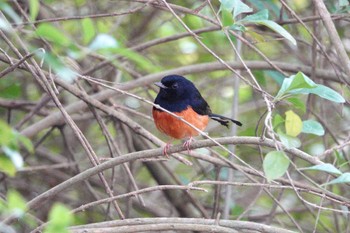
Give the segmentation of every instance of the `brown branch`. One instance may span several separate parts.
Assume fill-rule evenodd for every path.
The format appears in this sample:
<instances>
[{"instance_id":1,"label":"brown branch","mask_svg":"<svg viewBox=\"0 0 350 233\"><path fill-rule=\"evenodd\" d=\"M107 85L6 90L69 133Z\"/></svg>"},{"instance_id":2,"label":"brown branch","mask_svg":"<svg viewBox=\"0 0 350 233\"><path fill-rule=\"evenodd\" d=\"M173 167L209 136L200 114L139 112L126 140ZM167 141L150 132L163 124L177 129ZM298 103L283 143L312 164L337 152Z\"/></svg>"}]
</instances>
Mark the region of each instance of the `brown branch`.
<instances>
[{"instance_id":1,"label":"brown branch","mask_svg":"<svg viewBox=\"0 0 350 233\"><path fill-rule=\"evenodd\" d=\"M152 158L163 155L163 151L160 147L159 149L154 149L136 152L117 157L96 166L88 169L44 192L27 203L28 210L33 210L40 207L47 200L79 182L82 182L90 177L106 170L127 162L134 161L139 159ZM249 144L265 146L273 148L275 147L275 142L269 139L262 140L257 137L231 137L227 138L220 138L215 140L222 145L229 144L238 145ZM318 159L303 152L297 149L286 149L285 151L294 156L296 156L313 164L323 164ZM214 146L214 142L210 140L202 140L200 141L196 141L191 144L191 149ZM338 200L343 205L350 206L350 201L347 200L330 193L331 200ZM188 150L181 145L174 146L169 149L169 153L173 153L186 150ZM8 224L14 220L16 216L11 216L3 221L4 224ZM207 155L206 160L213 162L218 160ZM325 196L329 195L327 191L321 191ZM219 159L221 165L228 166ZM293 183L294 186L298 187L297 181ZM288 183L288 179L282 182ZM308 186L307 186L309 188L313 188Z\"/></svg>"},{"instance_id":2,"label":"brown branch","mask_svg":"<svg viewBox=\"0 0 350 233\"><path fill-rule=\"evenodd\" d=\"M314 16L300 17L300 20L303 22L316 22L314 21L322 20L322 17L317 15L312 15ZM292 24L298 23L300 22L299 19L284 19L276 22L277 23L281 25ZM345 19L350 18L350 16L347 14L332 14L331 17L334 20L341 20Z\"/></svg>"},{"instance_id":3,"label":"brown branch","mask_svg":"<svg viewBox=\"0 0 350 233\"><path fill-rule=\"evenodd\" d=\"M106 124L96 109L91 106L90 105L90 109L93 113L98 123L105 138L107 144L110 151L110 154L112 158L117 156L121 156L121 152L118 146L114 141L112 136L108 129L107 125ZM129 166L126 164L122 165L125 170L130 181L134 189L137 190L139 189L136 182L134 177L131 172ZM113 169L113 178L111 181L111 188L113 191L113 187L115 182L114 180L115 176L115 172ZM142 205L145 205L144 201L142 197L138 195L137 197Z\"/></svg>"},{"instance_id":4,"label":"brown branch","mask_svg":"<svg viewBox=\"0 0 350 233\"><path fill-rule=\"evenodd\" d=\"M12 65L11 65L5 69L0 72L0 78L3 78L4 77L9 73L13 71L19 66L26 61L26 60L34 55L34 53L30 53L24 56L14 64Z\"/></svg>"},{"instance_id":5,"label":"brown branch","mask_svg":"<svg viewBox=\"0 0 350 233\"><path fill-rule=\"evenodd\" d=\"M100 232L107 233L121 233L142 232L161 232L170 231L180 232L184 231L205 232L210 232L233 233L238 233L237 231L229 228L216 225L206 225L198 224L192 223L194 224L176 223L159 223L155 224L149 224L145 225L141 224L124 226L113 227L99 228L89 228L85 229L83 226L81 229L71 230L72 233L102 233Z\"/></svg>"},{"instance_id":6,"label":"brown branch","mask_svg":"<svg viewBox=\"0 0 350 233\"><path fill-rule=\"evenodd\" d=\"M226 231L218 231L220 232L236 232L232 230L236 230L242 232L249 232L253 231L255 232L278 233L296 233L293 231L284 229L259 223L247 221L223 220L191 218L135 218L133 219L119 220L79 226L70 227L70 230L73 230L74 233L80 233L84 230L89 233L98 232L93 230L103 230L99 232L101 232L105 229L112 228L115 230L114 232L126 232L127 228L125 227L131 227L139 225L143 226L143 229L133 228L131 232L137 232L136 230L142 231L147 229L151 230L151 231L156 229L152 228L148 228L152 225L156 225L162 224L162 227L168 227L166 229L170 230L171 225L174 224L177 226L183 224L188 227L192 226L196 226L200 225L205 228L185 228L188 230L196 230L203 232L211 231L212 232L218 232L217 230L224 230ZM116 231L120 228L125 231ZM221 225L221 228L215 228ZM168 224L164 226L163 224ZM112 232L114 231L107 231Z\"/></svg>"},{"instance_id":7,"label":"brown branch","mask_svg":"<svg viewBox=\"0 0 350 233\"><path fill-rule=\"evenodd\" d=\"M332 20L331 16L326 7L323 1L324 0L313 0L313 2L317 9L321 17L329 36L331 41L337 52L340 61L344 70L348 77L350 76L350 60L345 49L343 44L340 38L336 28Z\"/></svg>"},{"instance_id":8,"label":"brown branch","mask_svg":"<svg viewBox=\"0 0 350 233\"><path fill-rule=\"evenodd\" d=\"M102 204L110 202L110 201L120 199L137 195L149 192L159 191L166 190L184 190L188 192L189 191L204 191L204 192L208 191L202 188L195 187L191 187L184 185L158 185L158 186L143 188L145 189L141 189L127 193L115 196L114 197L101 199L97 201L88 203L81 206L71 211L74 213L85 211L89 208Z\"/></svg>"},{"instance_id":9,"label":"brown branch","mask_svg":"<svg viewBox=\"0 0 350 233\"><path fill-rule=\"evenodd\" d=\"M149 1L145 1L145 4L144 4L140 6L129 10L124 12L105 13L99 14L90 15L74 16L69 16L54 18L46 19L42 19L34 21L23 22L17 23L12 23L12 26L16 26L34 24L48 22L68 21L71 20L79 20L87 18L91 18L91 19L95 18L99 18L112 17L121 16L134 13L141 10L147 6Z\"/></svg>"}]
</instances>

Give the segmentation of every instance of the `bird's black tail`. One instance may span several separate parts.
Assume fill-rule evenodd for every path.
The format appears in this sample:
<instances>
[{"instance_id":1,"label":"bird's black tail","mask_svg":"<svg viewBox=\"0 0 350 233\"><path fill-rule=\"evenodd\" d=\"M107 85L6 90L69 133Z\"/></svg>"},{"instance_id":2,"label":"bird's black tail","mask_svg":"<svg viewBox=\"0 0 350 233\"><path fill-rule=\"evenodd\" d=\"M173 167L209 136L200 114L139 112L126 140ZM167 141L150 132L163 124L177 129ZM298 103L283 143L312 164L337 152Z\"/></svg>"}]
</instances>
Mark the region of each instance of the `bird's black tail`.
<instances>
[{"instance_id":1,"label":"bird's black tail","mask_svg":"<svg viewBox=\"0 0 350 233\"><path fill-rule=\"evenodd\" d=\"M238 125L238 126L242 126L242 123L236 120L223 116L216 114L211 113L210 115L209 113L209 117L214 120L219 122L220 124L225 126L228 127L230 126L228 124L229 122L230 121Z\"/></svg>"}]
</instances>

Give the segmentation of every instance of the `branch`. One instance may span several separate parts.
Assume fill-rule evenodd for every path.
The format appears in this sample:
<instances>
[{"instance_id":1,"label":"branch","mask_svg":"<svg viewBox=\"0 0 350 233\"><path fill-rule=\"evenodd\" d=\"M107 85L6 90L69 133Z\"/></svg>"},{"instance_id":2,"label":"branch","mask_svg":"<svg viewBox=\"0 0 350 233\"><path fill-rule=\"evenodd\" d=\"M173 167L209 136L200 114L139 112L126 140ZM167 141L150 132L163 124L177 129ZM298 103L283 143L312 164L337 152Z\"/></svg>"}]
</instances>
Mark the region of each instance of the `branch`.
<instances>
[{"instance_id":1,"label":"branch","mask_svg":"<svg viewBox=\"0 0 350 233\"><path fill-rule=\"evenodd\" d=\"M35 24L47 22L67 21L72 20L81 20L87 18L93 19L94 18L99 18L112 17L121 16L134 13L138 11L140 11L148 5L147 1L146 3L138 7L136 7L127 11L123 12L104 13L100 14L89 15L75 16L69 16L53 18L36 20L34 21L21 22L17 23L12 23L13 26L27 25L31 24Z\"/></svg>"},{"instance_id":2,"label":"branch","mask_svg":"<svg viewBox=\"0 0 350 233\"><path fill-rule=\"evenodd\" d=\"M343 68L348 77L349 75L350 77L350 61L343 44L340 38L336 28L332 20L331 16L326 7L323 0L313 0L314 3L322 19L327 31L331 41L336 50Z\"/></svg>"},{"instance_id":3,"label":"branch","mask_svg":"<svg viewBox=\"0 0 350 233\"><path fill-rule=\"evenodd\" d=\"M65 181L37 196L27 203L28 210L38 209L44 202L70 187L89 178L90 177L106 170L112 168L121 164L141 159L152 158L163 155L163 151L162 147L157 149L153 149L137 152L126 154L122 156L114 158L108 161L88 169ZM229 144L238 145L247 144L265 146L273 148L275 147L275 141L268 139L262 140L258 137L227 137L214 140L222 145ZM310 162L313 164L323 164L317 158L307 154L297 149L286 149L285 151L292 155ZM194 141L190 147L191 150L203 147L207 147L216 146L215 142L208 140ZM169 154L186 150L188 150L181 145L170 147ZM5 224L11 223L17 217L11 216L6 219L2 222ZM342 205L350 206L347 200L342 201ZM210 155L208 159L211 160Z\"/></svg>"},{"instance_id":4,"label":"branch","mask_svg":"<svg viewBox=\"0 0 350 233\"><path fill-rule=\"evenodd\" d=\"M147 229L153 224L155 225L162 224L166 224L170 227L173 224L183 224L188 226L191 225L201 225L206 227L201 231L208 232L206 231L215 232L216 228L211 228L217 226L215 227L230 228L229 231L219 231L222 232L235 232L231 230L234 229L240 232L249 232L253 231L271 233L295 233L292 231L272 226L264 225L264 224L246 221L224 220L207 219L191 218L135 218L133 219L117 220L113 221L90 224L82 226L78 226L70 227L73 233L83 232L82 229L86 230L87 233L93 232L97 232L93 229L109 228L113 227L115 231L102 231L104 230L98 232L127 232L127 231L116 231L118 229L124 226L129 227L140 225L144 226L143 231ZM128 231L130 232L137 232L135 231ZM127 228L123 228L123 229L127 230ZM169 227L167 230L171 230Z\"/></svg>"},{"instance_id":5,"label":"branch","mask_svg":"<svg viewBox=\"0 0 350 233\"><path fill-rule=\"evenodd\" d=\"M227 227L223 227L216 225L207 225L199 224L191 223L193 224L177 223L154 223L152 224L148 224L144 225L142 224L122 226L115 227L97 228L89 228L87 229L82 226L81 229L72 230L69 232L76 233L120 233L143 232L156 232L173 231L180 232L184 231L207 232L235 233L239 233L234 230Z\"/></svg>"}]
</instances>

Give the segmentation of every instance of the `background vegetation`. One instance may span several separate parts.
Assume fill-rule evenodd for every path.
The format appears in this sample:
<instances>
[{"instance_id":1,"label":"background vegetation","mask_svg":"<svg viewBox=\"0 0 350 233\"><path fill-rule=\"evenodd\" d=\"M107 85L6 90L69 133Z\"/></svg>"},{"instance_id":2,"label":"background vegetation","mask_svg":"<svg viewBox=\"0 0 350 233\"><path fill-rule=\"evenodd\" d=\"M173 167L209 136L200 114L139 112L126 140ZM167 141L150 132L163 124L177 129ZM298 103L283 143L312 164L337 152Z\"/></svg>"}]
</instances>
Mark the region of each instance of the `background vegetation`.
<instances>
[{"instance_id":1,"label":"background vegetation","mask_svg":"<svg viewBox=\"0 0 350 233\"><path fill-rule=\"evenodd\" d=\"M181 1L151 0L124 1L48 0L31 0L27 1L0 1L0 115L0 232L94 232L187 231L210 232L349 232L348 209L350 205L349 134L350 20L348 0L221 0ZM156 130L151 117L152 103L158 90L153 84L167 74L182 74L194 82L214 112L240 120L244 126L227 129L212 121L206 130L192 145L192 150L189 155L180 141L176 141L169 159L162 154L162 148L168 139Z\"/></svg>"}]
</instances>

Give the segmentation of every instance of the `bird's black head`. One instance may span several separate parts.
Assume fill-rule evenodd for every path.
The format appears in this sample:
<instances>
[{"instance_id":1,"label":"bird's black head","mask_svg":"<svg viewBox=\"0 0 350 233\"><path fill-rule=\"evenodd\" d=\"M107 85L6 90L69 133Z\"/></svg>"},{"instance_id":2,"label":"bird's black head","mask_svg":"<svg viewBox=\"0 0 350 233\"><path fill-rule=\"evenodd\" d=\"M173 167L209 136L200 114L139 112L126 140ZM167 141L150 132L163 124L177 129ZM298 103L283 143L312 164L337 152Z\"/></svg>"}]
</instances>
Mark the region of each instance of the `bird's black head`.
<instances>
[{"instance_id":1,"label":"bird's black head","mask_svg":"<svg viewBox=\"0 0 350 233\"><path fill-rule=\"evenodd\" d=\"M168 110L178 112L183 110L192 105L191 102L193 101L194 97L198 95L199 93L193 83L185 78L179 75L170 75L165 77L159 82L154 84L161 88L156 98L155 103Z\"/></svg>"},{"instance_id":2,"label":"bird's black head","mask_svg":"<svg viewBox=\"0 0 350 233\"><path fill-rule=\"evenodd\" d=\"M163 99L170 101L184 99L186 99L190 97L192 92L196 89L193 83L185 78L181 76L177 75L168 75L170 76L166 76L161 80L162 81L154 84L161 88L160 89L159 96Z\"/></svg>"}]
</instances>

